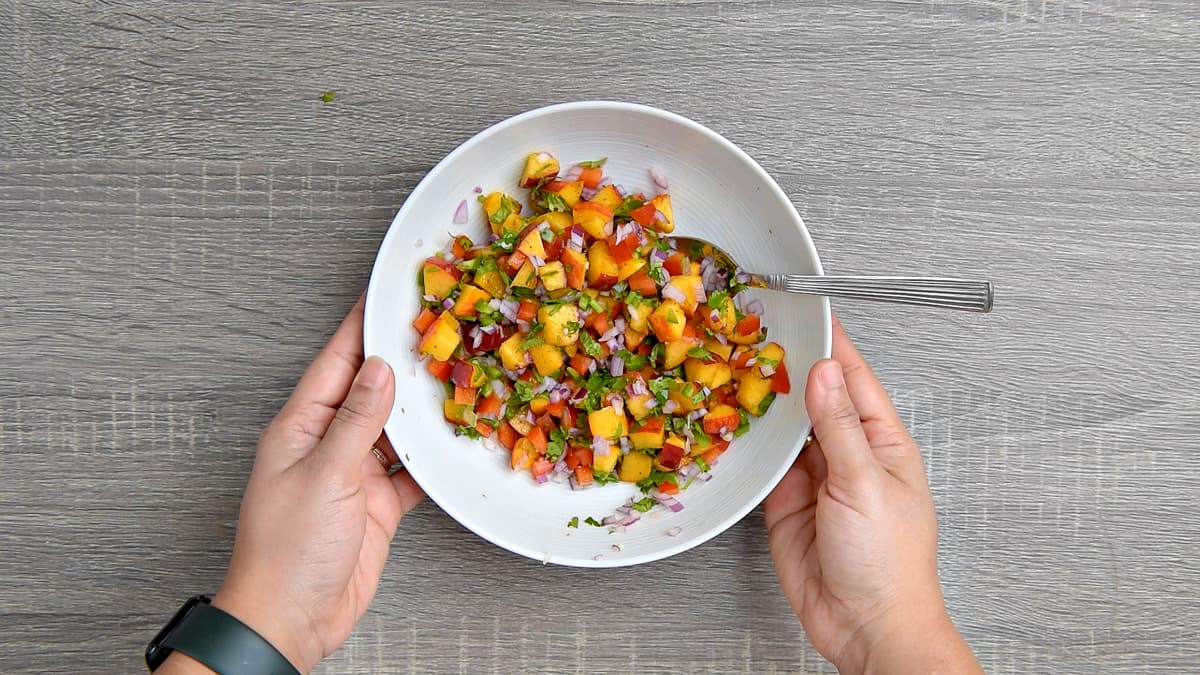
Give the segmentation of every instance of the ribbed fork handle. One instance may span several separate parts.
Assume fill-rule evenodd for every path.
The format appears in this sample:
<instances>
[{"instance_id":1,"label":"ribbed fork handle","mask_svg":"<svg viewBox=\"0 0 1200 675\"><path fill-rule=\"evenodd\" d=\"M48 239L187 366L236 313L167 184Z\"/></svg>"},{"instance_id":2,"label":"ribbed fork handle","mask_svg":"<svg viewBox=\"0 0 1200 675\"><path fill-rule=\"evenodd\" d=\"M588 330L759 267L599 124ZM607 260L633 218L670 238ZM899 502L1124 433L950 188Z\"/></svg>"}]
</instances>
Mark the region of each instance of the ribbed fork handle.
<instances>
[{"instance_id":1,"label":"ribbed fork handle","mask_svg":"<svg viewBox=\"0 0 1200 675\"><path fill-rule=\"evenodd\" d=\"M771 274L758 276L767 288L790 292L896 303L986 313L991 311L993 304L993 291L991 282L965 279L873 276L819 276Z\"/></svg>"}]
</instances>

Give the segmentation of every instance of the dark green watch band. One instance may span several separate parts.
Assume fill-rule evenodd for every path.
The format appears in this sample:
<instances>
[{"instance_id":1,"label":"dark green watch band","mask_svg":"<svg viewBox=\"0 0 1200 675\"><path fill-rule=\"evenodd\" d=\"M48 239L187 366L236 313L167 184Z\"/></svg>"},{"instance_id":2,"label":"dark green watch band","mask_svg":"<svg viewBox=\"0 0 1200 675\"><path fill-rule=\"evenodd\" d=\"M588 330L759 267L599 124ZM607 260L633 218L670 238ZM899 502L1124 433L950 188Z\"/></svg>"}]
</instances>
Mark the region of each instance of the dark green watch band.
<instances>
[{"instance_id":1,"label":"dark green watch band","mask_svg":"<svg viewBox=\"0 0 1200 675\"><path fill-rule=\"evenodd\" d=\"M271 644L248 626L228 613L210 605L208 596L197 596L190 599L148 647L146 655L147 666L154 672L174 649L186 654L221 675L299 675L299 671Z\"/></svg>"}]
</instances>

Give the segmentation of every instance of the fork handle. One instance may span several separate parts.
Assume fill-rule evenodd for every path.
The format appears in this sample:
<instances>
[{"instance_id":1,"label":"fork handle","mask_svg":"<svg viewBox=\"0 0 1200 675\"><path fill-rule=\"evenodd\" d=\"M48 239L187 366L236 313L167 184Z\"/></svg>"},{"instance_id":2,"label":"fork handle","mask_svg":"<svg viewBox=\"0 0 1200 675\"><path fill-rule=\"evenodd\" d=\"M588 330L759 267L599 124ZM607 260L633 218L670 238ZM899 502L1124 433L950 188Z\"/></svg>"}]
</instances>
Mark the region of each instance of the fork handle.
<instances>
[{"instance_id":1,"label":"fork handle","mask_svg":"<svg viewBox=\"0 0 1200 675\"><path fill-rule=\"evenodd\" d=\"M993 285L986 281L944 278L873 276L828 276L776 274L756 275L767 288L788 292L887 302L986 313L993 309Z\"/></svg>"}]
</instances>

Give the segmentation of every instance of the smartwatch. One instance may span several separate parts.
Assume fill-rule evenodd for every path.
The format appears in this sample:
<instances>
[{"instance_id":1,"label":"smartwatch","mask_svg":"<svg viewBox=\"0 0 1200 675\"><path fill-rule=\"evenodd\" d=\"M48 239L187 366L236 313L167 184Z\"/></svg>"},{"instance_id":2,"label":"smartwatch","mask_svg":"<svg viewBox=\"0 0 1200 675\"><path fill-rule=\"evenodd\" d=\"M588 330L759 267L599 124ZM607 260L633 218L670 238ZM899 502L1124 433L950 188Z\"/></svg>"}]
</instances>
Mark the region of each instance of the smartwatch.
<instances>
[{"instance_id":1,"label":"smartwatch","mask_svg":"<svg viewBox=\"0 0 1200 675\"><path fill-rule=\"evenodd\" d=\"M210 604L211 597L199 594L187 600L147 647L145 657L148 669L153 673L175 649L186 654L220 675L300 675L294 666L271 644L252 629L233 616Z\"/></svg>"}]
</instances>

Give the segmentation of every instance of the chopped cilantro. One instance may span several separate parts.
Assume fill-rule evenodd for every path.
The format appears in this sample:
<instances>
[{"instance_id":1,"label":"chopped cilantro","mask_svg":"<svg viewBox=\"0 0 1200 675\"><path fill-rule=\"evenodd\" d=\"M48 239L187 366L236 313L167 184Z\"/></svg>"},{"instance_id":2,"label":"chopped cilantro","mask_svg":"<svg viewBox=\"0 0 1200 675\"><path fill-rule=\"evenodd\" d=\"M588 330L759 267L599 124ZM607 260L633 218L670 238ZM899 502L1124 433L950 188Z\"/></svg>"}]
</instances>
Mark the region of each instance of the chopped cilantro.
<instances>
[{"instance_id":1,"label":"chopped cilantro","mask_svg":"<svg viewBox=\"0 0 1200 675\"><path fill-rule=\"evenodd\" d=\"M646 301L639 293L631 291L625 296L625 303L629 306L634 307L638 307Z\"/></svg>"},{"instance_id":2,"label":"chopped cilantro","mask_svg":"<svg viewBox=\"0 0 1200 675\"><path fill-rule=\"evenodd\" d=\"M772 392L765 397L761 402L758 408L758 412L759 416L764 415L769 409L776 397L776 394Z\"/></svg>"},{"instance_id":3,"label":"chopped cilantro","mask_svg":"<svg viewBox=\"0 0 1200 675\"><path fill-rule=\"evenodd\" d=\"M631 212L644 205L644 201L631 196L632 197L626 197L623 201L614 211L614 216L627 218L630 217Z\"/></svg>"},{"instance_id":4,"label":"chopped cilantro","mask_svg":"<svg viewBox=\"0 0 1200 675\"><path fill-rule=\"evenodd\" d=\"M663 482L667 482L678 485L678 480L675 472L661 472L655 469L652 469L649 477L638 482L637 485L644 493L653 489Z\"/></svg>"},{"instance_id":5,"label":"chopped cilantro","mask_svg":"<svg viewBox=\"0 0 1200 675\"><path fill-rule=\"evenodd\" d=\"M579 524L579 516L575 516L567 523L567 527L572 528L578 528Z\"/></svg>"},{"instance_id":6,"label":"chopped cilantro","mask_svg":"<svg viewBox=\"0 0 1200 675\"><path fill-rule=\"evenodd\" d=\"M670 390L673 383L669 378L661 377L652 379L647 385L651 393L658 399L665 402L669 396Z\"/></svg>"},{"instance_id":7,"label":"chopped cilantro","mask_svg":"<svg viewBox=\"0 0 1200 675\"><path fill-rule=\"evenodd\" d=\"M547 228L540 231L540 235L543 241L549 242L554 240L555 236L551 230Z\"/></svg>"},{"instance_id":8,"label":"chopped cilantro","mask_svg":"<svg viewBox=\"0 0 1200 675\"><path fill-rule=\"evenodd\" d=\"M579 322L575 321L567 322L564 327L564 330L567 335L573 335L579 332L581 327Z\"/></svg>"},{"instance_id":9,"label":"chopped cilantro","mask_svg":"<svg viewBox=\"0 0 1200 675\"><path fill-rule=\"evenodd\" d=\"M597 527L603 527L602 523L594 518L595 517L588 516L584 522L589 525Z\"/></svg>"},{"instance_id":10,"label":"chopped cilantro","mask_svg":"<svg viewBox=\"0 0 1200 675\"><path fill-rule=\"evenodd\" d=\"M565 450L568 437L566 431L560 427L552 430L547 444L546 455L547 459L557 462Z\"/></svg>"},{"instance_id":11,"label":"chopped cilantro","mask_svg":"<svg viewBox=\"0 0 1200 675\"><path fill-rule=\"evenodd\" d=\"M739 426L734 431L734 436L737 437L744 435L750 428L750 422L748 413L743 410L739 410L740 418Z\"/></svg>"},{"instance_id":12,"label":"chopped cilantro","mask_svg":"<svg viewBox=\"0 0 1200 675\"><path fill-rule=\"evenodd\" d=\"M532 347L537 346L544 344L544 339L540 336L535 335L527 338L521 343L521 347L523 350L528 349Z\"/></svg>"},{"instance_id":13,"label":"chopped cilantro","mask_svg":"<svg viewBox=\"0 0 1200 675\"><path fill-rule=\"evenodd\" d=\"M597 160L584 161L578 162L578 165L583 168L601 168L605 163L608 157L603 157Z\"/></svg>"},{"instance_id":14,"label":"chopped cilantro","mask_svg":"<svg viewBox=\"0 0 1200 675\"><path fill-rule=\"evenodd\" d=\"M613 472L594 472L593 475L594 480L597 484L601 485L620 482L618 477Z\"/></svg>"},{"instance_id":15,"label":"chopped cilantro","mask_svg":"<svg viewBox=\"0 0 1200 675\"><path fill-rule=\"evenodd\" d=\"M698 456L695 458L695 462L702 472L709 472L710 468L709 464L704 460L702 456Z\"/></svg>"},{"instance_id":16,"label":"chopped cilantro","mask_svg":"<svg viewBox=\"0 0 1200 675\"><path fill-rule=\"evenodd\" d=\"M462 425L456 428L457 435L462 435L475 440L479 440L484 436L476 429L472 426Z\"/></svg>"},{"instance_id":17,"label":"chopped cilantro","mask_svg":"<svg viewBox=\"0 0 1200 675\"><path fill-rule=\"evenodd\" d=\"M590 295L585 293L579 297L579 308L585 311L603 311L604 307L601 303Z\"/></svg>"},{"instance_id":18,"label":"chopped cilantro","mask_svg":"<svg viewBox=\"0 0 1200 675\"><path fill-rule=\"evenodd\" d=\"M570 212L572 209L560 195L553 193L544 193L543 196L547 210L557 212Z\"/></svg>"},{"instance_id":19,"label":"chopped cilantro","mask_svg":"<svg viewBox=\"0 0 1200 675\"><path fill-rule=\"evenodd\" d=\"M640 512L647 512L656 505L656 501L650 497L646 497L631 504L632 508Z\"/></svg>"},{"instance_id":20,"label":"chopped cilantro","mask_svg":"<svg viewBox=\"0 0 1200 675\"><path fill-rule=\"evenodd\" d=\"M679 320L677 316L673 313L667 313L666 322L672 324L678 324Z\"/></svg>"},{"instance_id":21,"label":"chopped cilantro","mask_svg":"<svg viewBox=\"0 0 1200 675\"><path fill-rule=\"evenodd\" d=\"M713 356L707 349L698 346L688 349L687 356L698 359L705 360L709 359Z\"/></svg>"},{"instance_id":22,"label":"chopped cilantro","mask_svg":"<svg viewBox=\"0 0 1200 675\"><path fill-rule=\"evenodd\" d=\"M513 395L518 403L525 403L530 401L534 396L534 392L535 388L528 382L519 380L513 383Z\"/></svg>"},{"instance_id":23,"label":"chopped cilantro","mask_svg":"<svg viewBox=\"0 0 1200 675\"><path fill-rule=\"evenodd\" d=\"M659 265L654 265L652 264L647 274L650 278L658 284L662 285L666 283L666 278L664 269Z\"/></svg>"},{"instance_id":24,"label":"chopped cilantro","mask_svg":"<svg viewBox=\"0 0 1200 675\"><path fill-rule=\"evenodd\" d=\"M712 293L708 298L707 303L711 308L719 310L722 309L729 296L727 291L720 290Z\"/></svg>"},{"instance_id":25,"label":"chopped cilantro","mask_svg":"<svg viewBox=\"0 0 1200 675\"><path fill-rule=\"evenodd\" d=\"M498 225L502 223L510 216L512 212L507 199L502 197L500 201L499 209L489 215L489 221L493 224Z\"/></svg>"},{"instance_id":26,"label":"chopped cilantro","mask_svg":"<svg viewBox=\"0 0 1200 675\"><path fill-rule=\"evenodd\" d=\"M599 358L602 353L601 345L587 332L580 332L580 340L584 353L594 358Z\"/></svg>"},{"instance_id":27,"label":"chopped cilantro","mask_svg":"<svg viewBox=\"0 0 1200 675\"><path fill-rule=\"evenodd\" d=\"M329 103L335 100L335 92L331 90L321 93L320 100L325 103Z\"/></svg>"},{"instance_id":28,"label":"chopped cilantro","mask_svg":"<svg viewBox=\"0 0 1200 675\"><path fill-rule=\"evenodd\" d=\"M493 244L493 245L505 251L511 251L516 243L520 233L519 231L505 231ZM498 222L494 220L491 222Z\"/></svg>"}]
</instances>

